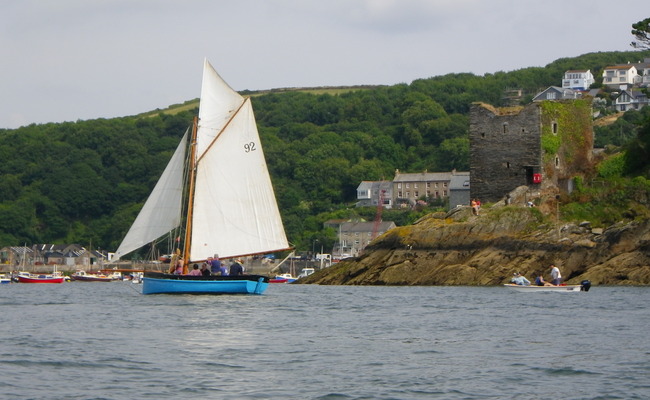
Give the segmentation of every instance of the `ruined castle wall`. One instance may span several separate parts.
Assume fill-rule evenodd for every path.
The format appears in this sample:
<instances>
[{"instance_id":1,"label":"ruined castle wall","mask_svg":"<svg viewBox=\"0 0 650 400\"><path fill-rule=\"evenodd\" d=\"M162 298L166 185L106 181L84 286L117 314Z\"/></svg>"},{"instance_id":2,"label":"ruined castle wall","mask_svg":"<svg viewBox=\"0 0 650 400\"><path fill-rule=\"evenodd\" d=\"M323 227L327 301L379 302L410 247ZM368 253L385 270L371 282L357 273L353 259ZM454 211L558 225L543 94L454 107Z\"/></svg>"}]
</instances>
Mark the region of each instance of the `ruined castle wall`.
<instances>
[{"instance_id":1,"label":"ruined castle wall","mask_svg":"<svg viewBox=\"0 0 650 400\"><path fill-rule=\"evenodd\" d=\"M498 110L488 105L475 103L470 108L470 197L479 199L483 202L491 202L503 199L506 194L518 187L524 185L532 185L532 173L541 173L541 113L539 105L535 103L522 107L515 107Z\"/></svg>"}]
</instances>

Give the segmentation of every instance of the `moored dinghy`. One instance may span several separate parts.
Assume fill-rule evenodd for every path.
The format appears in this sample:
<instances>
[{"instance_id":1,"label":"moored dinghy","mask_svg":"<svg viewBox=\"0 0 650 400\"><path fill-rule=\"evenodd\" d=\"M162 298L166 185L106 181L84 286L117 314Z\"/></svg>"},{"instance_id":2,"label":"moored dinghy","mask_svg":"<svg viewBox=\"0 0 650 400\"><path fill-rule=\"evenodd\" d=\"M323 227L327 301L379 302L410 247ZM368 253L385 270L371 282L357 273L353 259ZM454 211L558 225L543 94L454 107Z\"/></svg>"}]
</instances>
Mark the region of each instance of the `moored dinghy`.
<instances>
[{"instance_id":1,"label":"moored dinghy","mask_svg":"<svg viewBox=\"0 0 650 400\"><path fill-rule=\"evenodd\" d=\"M186 276L188 265L204 261L217 253L223 259L276 252L289 248L261 145L250 100L244 98L227 85L206 60L204 66L198 121L194 121L190 138L186 133L160 179L116 253L116 259L157 239L185 222L183 262L183 275L148 272L144 273L143 294L165 293L260 294L268 287L268 277L257 275L222 276ZM185 210L185 217L181 217L181 210ZM187 185L182 183L187 175Z\"/></svg>"}]
</instances>

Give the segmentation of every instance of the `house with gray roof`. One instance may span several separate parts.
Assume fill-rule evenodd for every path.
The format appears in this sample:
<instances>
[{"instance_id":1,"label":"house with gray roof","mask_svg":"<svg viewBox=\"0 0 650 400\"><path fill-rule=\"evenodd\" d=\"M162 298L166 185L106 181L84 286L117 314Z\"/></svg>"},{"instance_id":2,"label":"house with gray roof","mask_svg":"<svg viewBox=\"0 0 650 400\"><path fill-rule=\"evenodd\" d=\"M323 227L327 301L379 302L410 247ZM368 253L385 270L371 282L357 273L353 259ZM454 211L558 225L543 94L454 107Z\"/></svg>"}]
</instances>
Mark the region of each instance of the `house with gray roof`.
<instances>
[{"instance_id":1,"label":"house with gray roof","mask_svg":"<svg viewBox=\"0 0 650 400\"><path fill-rule=\"evenodd\" d=\"M393 202L393 186L391 181L362 181L357 189L357 200L356 207L375 207L379 205L381 201L383 207L387 209L392 208Z\"/></svg>"},{"instance_id":2,"label":"house with gray roof","mask_svg":"<svg viewBox=\"0 0 650 400\"><path fill-rule=\"evenodd\" d=\"M415 205L418 199L436 199L449 197L449 183L453 172L428 172L427 170L417 173L402 173L396 169L393 181L393 192L395 196L395 205L402 207L411 207Z\"/></svg>"},{"instance_id":3,"label":"house with gray roof","mask_svg":"<svg viewBox=\"0 0 650 400\"><path fill-rule=\"evenodd\" d=\"M449 204L448 208L452 209L458 206L468 206L470 203L470 176L469 172L457 172L451 176L449 187Z\"/></svg>"},{"instance_id":4,"label":"house with gray roof","mask_svg":"<svg viewBox=\"0 0 650 400\"><path fill-rule=\"evenodd\" d=\"M533 97L532 102L539 102L549 100L572 100L577 99L582 97L582 93L579 91L567 88L563 88L555 86L551 86Z\"/></svg>"},{"instance_id":5,"label":"house with gray roof","mask_svg":"<svg viewBox=\"0 0 650 400\"><path fill-rule=\"evenodd\" d=\"M616 111L623 112L634 109L634 110L638 110L649 104L647 95L640 91L631 89L627 89L621 91L619 95L615 100L615 107Z\"/></svg>"},{"instance_id":6,"label":"house with gray roof","mask_svg":"<svg viewBox=\"0 0 650 400\"><path fill-rule=\"evenodd\" d=\"M364 248L374 239L373 234L377 237L396 227L395 223L391 221L370 222L362 221L349 221L341 224L339 229L338 236L339 241L335 245L332 251L333 255L341 257L346 255L355 257L360 255Z\"/></svg>"}]
</instances>

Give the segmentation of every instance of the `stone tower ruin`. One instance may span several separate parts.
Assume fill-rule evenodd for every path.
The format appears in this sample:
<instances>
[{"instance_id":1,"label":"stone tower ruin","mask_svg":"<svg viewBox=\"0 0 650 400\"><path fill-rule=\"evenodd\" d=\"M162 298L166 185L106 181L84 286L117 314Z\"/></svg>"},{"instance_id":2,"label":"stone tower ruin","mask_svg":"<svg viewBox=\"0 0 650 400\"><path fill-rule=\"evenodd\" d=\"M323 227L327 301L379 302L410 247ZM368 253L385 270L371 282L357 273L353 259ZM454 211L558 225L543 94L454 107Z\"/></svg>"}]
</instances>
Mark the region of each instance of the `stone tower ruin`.
<instances>
[{"instance_id":1,"label":"stone tower ruin","mask_svg":"<svg viewBox=\"0 0 650 400\"><path fill-rule=\"evenodd\" d=\"M593 132L591 120L591 102L587 99L565 101L547 101L532 103L525 106L498 108L482 103L471 104L470 118L470 196L485 202L499 201L517 187L525 185L536 191L553 186L558 190L571 191L573 178L587 173L591 168L591 159L593 147Z\"/></svg>"}]
</instances>

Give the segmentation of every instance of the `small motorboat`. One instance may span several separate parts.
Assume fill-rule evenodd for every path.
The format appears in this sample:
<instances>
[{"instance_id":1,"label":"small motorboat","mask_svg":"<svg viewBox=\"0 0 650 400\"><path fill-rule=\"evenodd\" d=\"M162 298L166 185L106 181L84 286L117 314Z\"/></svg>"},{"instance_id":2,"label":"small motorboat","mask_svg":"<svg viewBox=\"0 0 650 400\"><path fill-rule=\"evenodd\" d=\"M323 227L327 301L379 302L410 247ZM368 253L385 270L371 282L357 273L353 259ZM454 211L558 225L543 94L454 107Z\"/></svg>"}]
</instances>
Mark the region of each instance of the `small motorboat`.
<instances>
[{"instance_id":1,"label":"small motorboat","mask_svg":"<svg viewBox=\"0 0 650 400\"><path fill-rule=\"evenodd\" d=\"M5 274L0 274L0 284L6 284L11 283L11 278L9 277Z\"/></svg>"},{"instance_id":2,"label":"small motorboat","mask_svg":"<svg viewBox=\"0 0 650 400\"><path fill-rule=\"evenodd\" d=\"M519 285L510 283L508 284L504 284L504 286L520 292L526 292L530 293L535 292L560 292L564 293L571 292L588 292L591 286L591 282L587 280L583 280L579 285L570 285L562 284L557 286L553 285L540 286L534 285Z\"/></svg>"},{"instance_id":3,"label":"small motorboat","mask_svg":"<svg viewBox=\"0 0 650 400\"><path fill-rule=\"evenodd\" d=\"M97 274L89 273L83 270L78 270L73 274L71 275L71 279L75 281L83 281L106 282L110 282L116 279L112 276L101 274Z\"/></svg>"},{"instance_id":4,"label":"small motorboat","mask_svg":"<svg viewBox=\"0 0 650 400\"><path fill-rule=\"evenodd\" d=\"M298 276L298 279L306 277L313 274L315 271L315 269L313 268L303 268Z\"/></svg>"},{"instance_id":5,"label":"small motorboat","mask_svg":"<svg viewBox=\"0 0 650 400\"><path fill-rule=\"evenodd\" d=\"M297 278L292 276L289 272L284 274L276 275L275 277L270 279L269 282L272 283L289 283L294 282Z\"/></svg>"}]
</instances>

